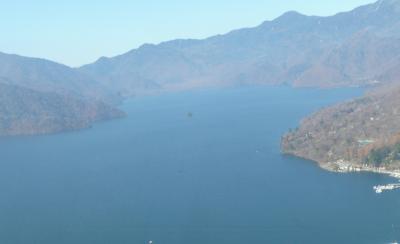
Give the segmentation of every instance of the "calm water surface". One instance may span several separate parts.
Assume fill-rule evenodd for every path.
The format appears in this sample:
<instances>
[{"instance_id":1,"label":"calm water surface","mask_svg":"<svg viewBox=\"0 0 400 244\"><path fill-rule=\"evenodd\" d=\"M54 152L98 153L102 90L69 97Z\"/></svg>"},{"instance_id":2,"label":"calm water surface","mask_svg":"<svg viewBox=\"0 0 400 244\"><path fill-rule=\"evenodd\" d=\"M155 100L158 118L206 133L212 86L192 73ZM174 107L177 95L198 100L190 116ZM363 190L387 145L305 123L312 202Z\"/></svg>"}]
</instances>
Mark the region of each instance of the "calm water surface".
<instances>
[{"instance_id":1,"label":"calm water surface","mask_svg":"<svg viewBox=\"0 0 400 244\"><path fill-rule=\"evenodd\" d=\"M293 90L289 88L254 87L221 91L205 91L137 98L124 104L123 108L128 114L127 118L98 124L89 130L48 136L11 138L0 139L0 244L146 244L150 239L156 244L208 244L291 243L388 243L400 239L400 190L378 195L371 190L373 185L395 181L387 177L373 174L357 174L341 175L323 171L311 162L281 155L279 149L280 136L289 128L294 128L302 117L321 107L361 94L361 90Z\"/></svg>"}]
</instances>

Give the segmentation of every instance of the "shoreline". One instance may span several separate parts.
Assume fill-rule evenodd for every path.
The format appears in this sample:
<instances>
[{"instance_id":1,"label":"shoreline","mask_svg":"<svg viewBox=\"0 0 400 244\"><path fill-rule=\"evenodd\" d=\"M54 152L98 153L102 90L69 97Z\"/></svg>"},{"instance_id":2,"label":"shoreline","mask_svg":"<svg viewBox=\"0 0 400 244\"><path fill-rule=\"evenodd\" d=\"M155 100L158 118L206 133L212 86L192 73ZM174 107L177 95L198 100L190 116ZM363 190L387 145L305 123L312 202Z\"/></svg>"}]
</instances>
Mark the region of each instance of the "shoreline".
<instances>
[{"instance_id":1,"label":"shoreline","mask_svg":"<svg viewBox=\"0 0 400 244\"><path fill-rule=\"evenodd\" d=\"M400 179L400 170L396 169L388 169L384 167L373 167L366 165L355 164L344 160L337 160L339 161L323 163L317 162L318 164L321 168L331 172L340 173L348 173L363 172L367 172L386 175L396 179Z\"/></svg>"},{"instance_id":2,"label":"shoreline","mask_svg":"<svg viewBox=\"0 0 400 244\"><path fill-rule=\"evenodd\" d=\"M388 169L384 167L371 167L367 165L358 164L343 160L339 160L331 162L326 162L322 163L315 160L310 159L303 157L290 153L284 153L288 155L306 160L311 161L317 164L319 168L326 171L335 173L339 174L358 173L373 173L387 176L396 179L400 182L400 169ZM389 183L391 184L373 186L373 190L378 194L380 194L384 192L393 190L400 189L400 183Z\"/></svg>"},{"instance_id":3,"label":"shoreline","mask_svg":"<svg viewBox=\"0 0 400 244\"><path fill-rule=\"evenodd\" d=\"M400 181L400 170L391 170L384 167L371 167L367 165L356 165L350 162L347 162L343 160L339 160L335 162L329 162L324 164L318 163L322 169L323 169L337 173L364 173L368 172L373 173L384 175L394 178ZM390 191L400 189L400 183L389 183L391 184L373 186L373 190L378 194L381 194L386 191Z\"/></svg>"},{"instance_id":4,"label":"shoreline","mask_svg":"<svg viewBox=\"0 0 400 244\"><path fill-rule=\"evenodd\" d=\"M330 162L322 162L292 153L287 152L283 152L283 155L291 156L297 158L310 161L315 163L322 169L330 172L339 173L346 174L344 173L349 173L366 172L386 175L400 180L400 169L388 169L384 167L371 167L367 165L358 164L343 160L339 160Z\"/></svg>"}]
</instances>

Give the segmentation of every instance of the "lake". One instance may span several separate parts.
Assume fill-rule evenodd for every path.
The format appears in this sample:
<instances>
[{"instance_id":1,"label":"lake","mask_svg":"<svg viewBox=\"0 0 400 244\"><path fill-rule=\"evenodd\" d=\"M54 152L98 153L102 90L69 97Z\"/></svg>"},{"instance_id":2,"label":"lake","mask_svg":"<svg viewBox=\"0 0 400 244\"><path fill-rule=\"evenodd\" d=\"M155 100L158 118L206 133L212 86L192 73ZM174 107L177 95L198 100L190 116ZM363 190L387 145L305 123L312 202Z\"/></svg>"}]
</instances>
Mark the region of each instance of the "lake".
<instances>
[{"instance_id":1,"label":"lake","mask_svg":"<svg viewBox=\"0 0 400 244\"><path fill-rule=\"evenodd\" d=\"M151 240L156 244L207 244L297 243L388 243L400 239L400 190L377 195L371 188L375 185L396 181L388 177L375 174L339 174L323 171L312 162L280 154L280 136L290 128L295 128L301 118L325 106L363 94L359 89L320 90L316 89L293 89L286 87L248 87L236 89L198 91L134 98L121 106L129 114L126 118L96 124L93 128L75 132L44 136L5 138L0 139L0 244L146 244Z\"/></svg>"}]
</instances>

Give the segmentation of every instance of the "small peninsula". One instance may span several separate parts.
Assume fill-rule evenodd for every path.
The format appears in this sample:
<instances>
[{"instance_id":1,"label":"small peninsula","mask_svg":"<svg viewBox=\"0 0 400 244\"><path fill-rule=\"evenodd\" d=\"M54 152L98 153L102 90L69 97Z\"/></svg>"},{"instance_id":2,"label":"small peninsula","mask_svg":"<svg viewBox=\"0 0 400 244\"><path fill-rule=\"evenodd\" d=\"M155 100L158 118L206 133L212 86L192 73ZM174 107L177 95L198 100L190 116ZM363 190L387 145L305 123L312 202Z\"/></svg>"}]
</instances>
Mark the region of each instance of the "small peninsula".
<instances>
[{"instance_id":1,"label":"small peninsula","mask_svg":"<svg viewBox=\"0 0 400 244\"><path fill-rule=\"evenodd\" d=\"M370 92L362 97L323 109L303 120L298 128L291 130L282 137L281 145L283 153L315 161L323 168L331 171L340 172L367 171L389 174L400 178L400 88L392 86Z\"/></svg>"}]
</instances>

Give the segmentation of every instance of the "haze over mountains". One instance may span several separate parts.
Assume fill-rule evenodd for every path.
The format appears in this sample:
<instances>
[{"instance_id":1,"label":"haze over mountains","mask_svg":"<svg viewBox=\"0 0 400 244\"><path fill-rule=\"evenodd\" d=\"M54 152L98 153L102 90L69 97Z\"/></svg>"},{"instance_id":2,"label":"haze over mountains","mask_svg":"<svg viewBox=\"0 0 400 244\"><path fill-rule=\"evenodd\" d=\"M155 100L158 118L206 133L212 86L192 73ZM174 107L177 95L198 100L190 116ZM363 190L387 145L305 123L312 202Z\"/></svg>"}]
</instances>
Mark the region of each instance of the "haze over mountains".
<instances>
[{"instance_id":1,"label":"haze over mountains","mask_svg":"<svg viewBox=\"0 0 400 244\"><path fill-rule=\"evenodd\" d=\"M400 74L400 0L382 0L375 3L329 17L306 16L296 12L289 12L272 21L267 21L256 27L236 30L224 35L213 36L204 40L176 40L154 45L148 44L122 55L111 58L101 58L94 63L75 69L43 59L36 59L0 53L0 82L5 92L0 93L1 98L9 107L0 111L0 118L15 118L10 123L15 123L20 119L9 114L21 99L24 105L15 107L27 114L31 114L30 104L35 104L35 111L47 111L46 105L57 99L60 106L60 114L54 110L52 115L66 121L70 118L87 118L88 109L78 109L90 107L91 114L102 114L101 119L111 118L122 115L108 104L116 105L122 99L140 94L164 91L193 89L203 87L220 87L253 84L282 85L286 84L296 87L319 87L362 86L380 83L396 82ZM34 134L35 129L19 131L15 128L13 134ZM17 91L21 94L35 93L33 95L7 96ZM99 118L94 116L87 120L86 126ZM38 102L42 96L38 94L43 94L47 103ZM62 114L63 108L73 107L66 112ZM76 106L78 100L84 106ZM82 124L69 121L68 124ZM0 135L8 133L0 131ZM31 124L38 123L32 120Z\"/></svg>"},{"instance_id":2,"label":"haze over mountains","mask_svg":"<svg viewBox=\"0 0 400 244\"><path fill-rule=\"evenodd\" d=\"M36 58L31 58L15 55L5 54L0 52L0 82L6 84L14 85L41 91L50 92L55 92L61 94L67 94L94 100L102 100L111 103L116 102L118 99L115 94L110 92L93 78L81 73L70 67L47 60Z\"/></svg>"},{"instance_id":3,"label":"haze over mountains","mask_svg":"<svg viewBox=\"0 0 400 244\"><path fill-rule=\"evenodd\" d=\"M112 84L114 88L130 95L142 91L164 89L162 90L184 89L207 86L228 86L246 84L290 84L294 86L311 86L326 87L366 85L379 81L386 82L394 80L389 71L399 69L400 7L400 0L382 0L370 5L360 7L350 12L342 13L329 17L306 16L296 12L289 12L272 21L266 21L257 27L237 30L224 35L215 36L204 40L178 40L166 42L159 45L146 45L114 58L101 58L97 62L82 67L78 70L93 77L106 85Z\"/></svg>"},{"instance_id":4,"label":"haze over mountains","mask_svg":"<svg viewBox=\"0 0 400 244\"><path fill-rule=\"evenodd\" d=\"M59 132L67 130L78 129L87 127L96 121L124 116L122 112L105 103L112 103L117 100L117 97L109 92L92 79L66 66L42 59L28 58L15 55L0 53L0 135L27 135Z\"/></svg>"}]
</instances>

